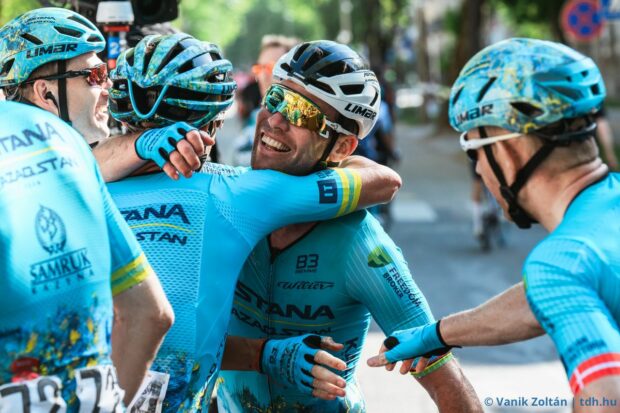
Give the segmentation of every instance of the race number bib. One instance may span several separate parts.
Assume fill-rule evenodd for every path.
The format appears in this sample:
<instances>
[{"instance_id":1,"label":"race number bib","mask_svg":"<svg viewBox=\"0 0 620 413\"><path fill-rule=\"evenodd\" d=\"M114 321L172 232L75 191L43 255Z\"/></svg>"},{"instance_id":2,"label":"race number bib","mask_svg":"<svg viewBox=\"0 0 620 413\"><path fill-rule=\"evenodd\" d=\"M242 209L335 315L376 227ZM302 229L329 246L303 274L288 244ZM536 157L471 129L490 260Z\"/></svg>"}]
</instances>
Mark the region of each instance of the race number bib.
<instances>
[{"instance_id":1,"label":"race number bib","mask_svg":"<svg viewBox=\"0 0 620 413\"><path fill-rule=\"evenodd\" d=\"M66 413L67 406L61 395L62 385L61 380L55 376L43 376L35 379L16 383L11 383L0 386L0 413ZM76 390L76 395L79 401L79 413L123 413L122 399L125 392L119 387L114 367L110 365L105 365L75 370Z\"/></svg>"},{"instance_id":2,"label":"race number bib","mask_svg":"<svg viewBox=\"0 0 620 413\"><path fill-rule=\"evenodd\" d=\"M163 402L164 401L170 377L169 374L152 371L148 371L146 376L141 386L133 400L128 407L127 412L132 413L161 413Z\"/></svg>"},{"instance_id":3,"label":"race number bib","mask_svg":"<svg viewBox=\"0 0 620 413\"><path fill-rule=\"evenodd\" d=\"M125 392L120 388L116 375L116 369L111 365L103 365L89 368L83 368L75 371L76 387L76 394L80 402L80 413L94 412L107 413L122 413L123 409L122 400Z\"/></svg>"},{"instance_id":4,"label":"race number bib","mask_svg":"<svg viewBox=\"0 0 620 413\"><path fill-rule=\"evenodd\" d=\"M11 383L0 386L0 412L3 413L66 413L66 404L61 395L62 384L59 378L52 376L43 376L35 379L17 383Z\"/></svg>"}]
</instances>

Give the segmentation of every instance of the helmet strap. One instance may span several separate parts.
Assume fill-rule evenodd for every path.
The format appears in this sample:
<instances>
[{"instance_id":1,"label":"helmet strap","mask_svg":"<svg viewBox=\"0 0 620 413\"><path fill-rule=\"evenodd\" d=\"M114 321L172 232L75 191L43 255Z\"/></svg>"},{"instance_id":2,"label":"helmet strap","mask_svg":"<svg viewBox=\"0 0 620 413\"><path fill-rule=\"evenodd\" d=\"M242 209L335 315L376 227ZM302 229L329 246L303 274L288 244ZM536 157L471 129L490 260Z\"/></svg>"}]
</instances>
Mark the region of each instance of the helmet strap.
<instances>
[{"instance_id":1,"label":"helmet strap","mask_svg":"<svg viewBox=\"0 0 620 413\"><path fill-rule=\"evenodd\" d=\"M338 163L334 162L327 161L327 159L334 147L338 139L339 133L335 131L330 129L329 132L329 140L327 145L321 157L314 166L312 171L315 172L323 170L329 167L333 167L338 166Z\"/></svg>"},{"instance_id":2,"label":"helmet strap","mask_svg":"<svg viewBox=\"0 0 620 413\"><path fill-rule=\"evenodd\" d=\"M60 118L70 125L72 124L69 118L67 97L66 78L62 78L58 79L59 101L58 108L60 113L59 114ZM66 60L58 60L58 74L62 74L66 72Z\"/></svg>"},{"instance_id":3,"label":"helmet strap","mask_svg":"<svg viewBox=\"0 0 620 413\"><path fill-rule=\"evenodd\" d=\"M526 164L523 168L519 170L512 185L508 186L504 175L492 152L491 145L488 145L483 148L489 163L500 185L500 192L502 196L508 204L508 212L511 218L519 228L526 229L530 228L532 224L537 223L517 201L518 194L535 170L550 154L556 145L549 141L544 141L543 145ZM483 127L479 127L479 133L481 138L486 138L488 137Z\"/></svg>"}]
</instances>

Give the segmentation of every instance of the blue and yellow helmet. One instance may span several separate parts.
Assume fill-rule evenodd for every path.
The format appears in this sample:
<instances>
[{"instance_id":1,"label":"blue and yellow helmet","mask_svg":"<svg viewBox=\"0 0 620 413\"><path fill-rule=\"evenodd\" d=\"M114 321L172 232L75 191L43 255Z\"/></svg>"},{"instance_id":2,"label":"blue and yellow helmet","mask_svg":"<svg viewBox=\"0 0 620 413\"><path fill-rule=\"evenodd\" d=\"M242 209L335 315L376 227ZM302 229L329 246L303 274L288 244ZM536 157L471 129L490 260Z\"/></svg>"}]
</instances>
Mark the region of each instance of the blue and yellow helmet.
<instances>
[{"instance_id":1,"label":"blue and yellow helmet","mask_svg":"<svg viewBox=\"0 0 620 413\"><path fill-rule=\"evenodd\" d=\"M487 47L472 57L462 70L452 89L449 104L449 120L453 128L461 132L482 126L495 126L519 133L529 133L564 119L574 118L594 113L599 110L606 95L604 83L600 72L593 60L562 44L541 40L522 38L512 38Z\"/></svg>"},{"instance_id":2,"label":"blue and yellow helmet","mask_svg":"<svg viewBox=\"0 0 620 413\"><path fill-rule=\"evenodd\" d=\"M68 60L89 52L101 52L105 47L104 37L92 23L77 13L67 9L57 8L40 8L22 14L0 28L0 87L7 87L16 86L28 79L35 70L45 64L60 60Z\"/></svg>"},{"instance_id":3,"label":"blue and yellow helmet","mask_svg":"<svg viewBox=\"0 0 620 413\"><path fill-rule=\"evenodd\" d=\"M110 75L113 85L109 92L109 109L112 116L117 120L139 127L142 122L149 122L159 125L165 125L180 121L184 121L196 127L202 127L222 114L232 103L236 84L232 77L232 64L223 58L219 49L216 45L200 41L185 33L178 33L171 35L151 35L144 38L133 48L126 51L119 56L116 69L112 71Z\"/></svg>"}]
</instances>

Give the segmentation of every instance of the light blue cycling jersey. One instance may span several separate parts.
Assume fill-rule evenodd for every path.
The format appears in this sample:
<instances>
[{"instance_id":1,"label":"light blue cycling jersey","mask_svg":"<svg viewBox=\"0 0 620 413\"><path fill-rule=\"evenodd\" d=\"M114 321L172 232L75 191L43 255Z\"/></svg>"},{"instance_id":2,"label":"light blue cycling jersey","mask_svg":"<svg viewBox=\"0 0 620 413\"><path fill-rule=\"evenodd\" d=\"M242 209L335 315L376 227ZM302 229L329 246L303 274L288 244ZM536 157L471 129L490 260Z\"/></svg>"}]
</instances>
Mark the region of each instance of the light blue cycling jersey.
<instances>
[{"instance_id":1,"label":"light blue cycling jersey","mask_svg":"<svg viewBox=\"0 0 620 413\"><path fill-rule=\"evenodd\" d=\"M272 254L267 239L260 242L245 264L236 289L229 334L252 338L284 338L310 333L332 336L336 342L344 344L344 349L334 355L346 361L348 369L340 375L347 381L346 397L331 401L320 400L291 389L256 372L222 371L218 391L218 402L221 412L359 412L365 410L363 397L356 379L355 372L372 315L386 335L396 330L427 324L434 320L425 298L413 280L402 253L372 215L364 210L344 217L320 223L308 233L286 249Z\"/></svg>"},{"instance_id":2,"label":"light blue cycling jersey","mask_svg":"<svg viewBox=\"0 0 620 413\"><path fill-rule=\"evenodd\" d=\"M355 209L360 195L361 181L358 174L346 169L328 170L305 177L295 177L272 171L252 171L247 168L235 168L206 163L202 173L195 174L191 179L171 180L161 173L131 178L108 185L113 197L159 275L164 289L175 311L175 322L165 340L153 366L155 383L149 386L139 405L148 405L149 398L165 396L164 411L206 411L221 362L236 282L243 263L259 240L275 229L294 222L331 218Z\"/></svg>"},{"instance_id":3,"label":"light blue cycling jersey","mask_svg":"<svg viewBox=\"0 0 620 413\"><path fill-rule=\"evenodd\" d=\"M535 316L554 341L570 380L571 388L575 394L589 383L604 376L620 374L620 332L618 325L620 318L620 174L613 173L582 191L569 206L560 225L531 252L525 263L524 276L527 297Z\"/></svg>"},{"instance_id":4,"label":"light blue cycling jersey","mask_svg":"<svg viewBox=\"0 0 620 413\"><path fill-rule=\"evenodd\" d=\"M8 102L0 102L0 246L0 289L2 293L2 305L0 311L0 412L55 411L55 407L67 406L69 411L89 412L98 409L102 412L120 411L122 407L122 393L117 384L109 355L112 320L112 299L111 282L117 294L145 279L150 271L139 246L121 215L112 202L88 147L79 134L55 116L34 107Z\"/></svg>"}]
</instances>

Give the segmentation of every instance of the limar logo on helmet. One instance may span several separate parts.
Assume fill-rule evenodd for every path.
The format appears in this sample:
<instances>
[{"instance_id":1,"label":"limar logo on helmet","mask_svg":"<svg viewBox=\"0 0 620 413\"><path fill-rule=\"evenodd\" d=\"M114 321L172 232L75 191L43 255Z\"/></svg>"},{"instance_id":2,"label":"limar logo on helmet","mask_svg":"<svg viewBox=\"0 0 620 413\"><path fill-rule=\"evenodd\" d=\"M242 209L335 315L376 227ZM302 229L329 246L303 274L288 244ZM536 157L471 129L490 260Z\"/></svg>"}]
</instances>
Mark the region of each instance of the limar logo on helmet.
<instances>
[{"instance_id":1,"label":"limar logo on helmet","mask_svg":"<svg viewBox=\"0 0 620 413\"><path fill-rule=\"evenodd\" d=\"M360 115L369 119L374 120L377 114L376 112L370 109L365 108L359 105L349 103L345 108L345 110L354 114L359 115Z\"/></svg>"},{"instance_id":2,"label":"limar logo on helmet","mask_svg":"<svg viewBox=\"0 0 620 413\"><path fill-rule=\"evenodd\" d=\"M69 44L64 44L54 45L42 46L38 48L28 50L27 53L26 58L30 59L31 58L39 56L58 53L69 52L76 52L78 45L77 43L71 43Z\"/></svg>"},{"instance_id":3,"label":"limar logo on helmet","mask_svg":"<svg viewBox=\"0 0 620 413\"><path fill-rule=\"evenodd\" d=\"M493 110L493 104L487 104L464 112L456 116L456 125L460 125L462 123L466 121L475 119L483 116L492 114Z\"/></svg>"}]
</instances>

